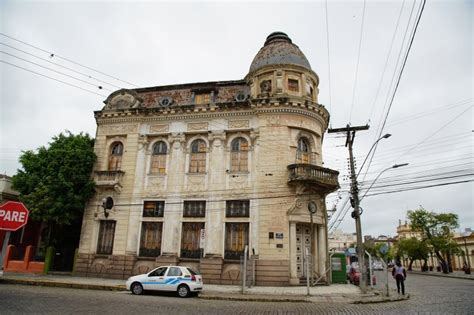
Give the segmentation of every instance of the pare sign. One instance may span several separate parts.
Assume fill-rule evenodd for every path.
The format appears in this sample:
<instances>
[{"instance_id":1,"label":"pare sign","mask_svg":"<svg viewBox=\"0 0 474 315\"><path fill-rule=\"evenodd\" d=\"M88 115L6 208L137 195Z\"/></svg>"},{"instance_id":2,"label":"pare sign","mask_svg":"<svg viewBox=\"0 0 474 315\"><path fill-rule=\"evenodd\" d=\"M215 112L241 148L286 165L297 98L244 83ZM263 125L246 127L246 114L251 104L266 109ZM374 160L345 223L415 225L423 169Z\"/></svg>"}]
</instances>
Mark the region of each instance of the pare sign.
<instances>
[{"instance_id":1,"label":"pare sign","mask_svg":"<svg viewBox=\"0 0 474 315\"><path fill-rule=\"evenodd\" d=\"M0 230L15 231L27 224L29 211L24 205L24 204L20 202L8 201L0 206Z\"/></svg>"}]
</instances>

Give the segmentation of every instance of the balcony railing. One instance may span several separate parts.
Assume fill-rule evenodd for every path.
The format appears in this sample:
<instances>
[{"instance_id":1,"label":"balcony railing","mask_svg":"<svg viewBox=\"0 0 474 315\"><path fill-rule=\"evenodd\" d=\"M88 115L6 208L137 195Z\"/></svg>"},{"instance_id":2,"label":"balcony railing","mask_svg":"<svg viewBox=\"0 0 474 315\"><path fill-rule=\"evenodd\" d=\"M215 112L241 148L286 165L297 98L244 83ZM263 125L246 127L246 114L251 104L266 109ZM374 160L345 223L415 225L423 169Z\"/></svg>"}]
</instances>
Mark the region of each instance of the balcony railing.
<instances>
[{"instance_id":1,"label":"balcony railing","mask_svg":"<svg viewBox=\"0 0 474 315\"><path fill-rule=\"evenodd\" d=\"M97 186L106 186L115 187L116 185L120 185L120 183L124 174L124 172L119 170L117 171L95 171L95 174L94 179Z\"/></svg>"},{"instance_id":2,"label":"balcony railing","mask_svg":"<svg viewBox=\"0 0 474 315\"><path fill-rule=\"evenodd\" d=\"M288 181L290 184L300 182L304 182L309 183L315 185L320 189L326 192L331 192L337 190L339 187L338 178L339 172L337 171L315 165L299 163L300 164L292 164L288 166L289 173L289 177Z\"/></svg>"}]
</instances>

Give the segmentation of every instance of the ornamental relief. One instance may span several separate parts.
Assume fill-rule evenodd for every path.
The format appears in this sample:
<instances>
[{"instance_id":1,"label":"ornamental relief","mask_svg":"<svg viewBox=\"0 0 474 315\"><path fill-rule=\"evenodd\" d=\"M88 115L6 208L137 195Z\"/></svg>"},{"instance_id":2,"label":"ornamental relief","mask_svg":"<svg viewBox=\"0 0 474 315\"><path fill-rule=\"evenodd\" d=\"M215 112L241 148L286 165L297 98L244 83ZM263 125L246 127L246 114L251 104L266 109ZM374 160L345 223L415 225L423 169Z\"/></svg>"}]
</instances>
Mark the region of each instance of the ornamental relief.
<instances>
[{"instance_id":1,"label":"ornamental relief","mask_svg":"<svg viewBox=\"0 0 474 315\"><path fill-rule=\"evenodd\" d=\"M276 126L280 125L280 116L278 115L271 115L273 116L269 116L265 117L265 119L268 127L269 126Z\"/></svg>"},{"instance_id":2,"label":"ornamental relief","mask_svg":"<svg viewBox=\"0 0 474 315\"><path fill-rule=\"evenodd\" d=\"M104 135L116 135L130 133L137 132L137 129L138 125L134 124L132 125L102 125L99 129L99 134Z\"/></svg>"},{"instance_id":3,"label":"ornamental relief","mask_svg":"<svg viewBox=\"0 0 474 315\"><path fill-rule=\"evenodd\" d=\"M208 130L208 123L206 122L202 122L204 123L188 123L187 128L188 131L195 131Z\"/></svg>"},{"instance_id":4,"label":"ornamental relief","mask_svg":"<svg viewBox=\"0 0 474 315\"><path fill-rule=\"evenodd\" d=\"M197 192L204 191L206 190L205 179L205 175L204 175L196 176L187 176L187 190L191 192Z\"/></svg>"},{"instance_id":5,"label":"ornamental relief","mask_svg":"<svg viewBox=\"0 0 474 315\"><path fill-rule=\"evenodd\" d=\"M249 120L236 120L234 121L228 121L229 130L230 129L240 129L249 128L249 124L250 124Z\"/></svg>"},{"instance_id":6,"label":"ornamental relief","mask_svg":"<svg viewBox=\"0 0 474 315\"><path fill-rule=\"evenodd\" d=\"M155 125L150 125L150 133L165 133L169 131L169 125L167 124L157 124Z\"/></svg>"},{"instance_id":7,"label":"ornamental relief","mask_svg":"<svg viewBox=\"0 0 474 315\"><path fill-rule=\"evenodd\" d=\"M237 191L248 187L248 176L246 175L235 175L229 177L228 185L228 189L232 189L231 195L241 194L242 193Z\"/></svg>"},{"instance_id":8,"label":"ornamental relief","mask_svg":"<svg viewBox=\"0 0 474 315\"><path fill-rule=\"evenodd\" d=\"M158 177L151 177L149 176L146 183L146 191L147 195L154 196L162 194L165 189L165 177L160 176Z\"/></svg>"}]
</instances>

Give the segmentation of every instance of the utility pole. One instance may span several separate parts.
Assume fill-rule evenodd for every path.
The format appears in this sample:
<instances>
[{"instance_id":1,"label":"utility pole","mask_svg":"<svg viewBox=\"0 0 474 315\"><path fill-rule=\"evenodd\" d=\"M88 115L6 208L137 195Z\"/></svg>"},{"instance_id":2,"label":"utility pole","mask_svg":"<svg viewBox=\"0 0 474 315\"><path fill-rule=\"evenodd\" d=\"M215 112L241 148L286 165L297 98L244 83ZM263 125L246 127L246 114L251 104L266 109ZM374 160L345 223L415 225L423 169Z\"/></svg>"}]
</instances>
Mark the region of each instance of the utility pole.
<instances>
[{"instance_id":1,"label":"utility pole","mask_svg":"<svg viewBox=\"0 0 474 315\"><path fill-rule=\"evenodd\" d=\"M353 149L352 149L356 131L369 130L369 125L361 126L356 126L352 127L347 124L345 128L328 129L328 133L341 133L343 132L347 134L345 146L348 147L349 153L351 176L350 174L351 182L351 191L352 199L351 205L353 206L354 210L351 215L355 219L356 229L357 247L358 261L361 274L361 278L359 284L362 292L366 294L367 288L367 270L365 264L365 250L363 244L359 205L360 203L358 192L358 187L357 176L355 170L353 153Z\"/></svg>"}]
</instances>

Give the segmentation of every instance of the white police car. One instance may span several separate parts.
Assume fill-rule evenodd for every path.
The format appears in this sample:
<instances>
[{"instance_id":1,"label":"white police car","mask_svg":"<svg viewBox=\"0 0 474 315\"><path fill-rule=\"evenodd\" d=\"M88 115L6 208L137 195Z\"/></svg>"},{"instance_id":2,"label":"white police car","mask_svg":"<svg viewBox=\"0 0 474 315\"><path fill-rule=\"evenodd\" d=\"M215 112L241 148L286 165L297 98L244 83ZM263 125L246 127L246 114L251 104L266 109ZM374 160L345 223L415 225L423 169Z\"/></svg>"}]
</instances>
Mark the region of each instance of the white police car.
<instances>
[{"instance_id":1,"label":"white police car","mask_svg":"<svg viewBox=\"0 0 474 315\"><path fill-rule=\"evenodd\" d=\"M186 297L193 293L198 294L203 288L202 276L190 268L181 266L161 266L146 274L143 274L130 277L126 282L126 289L137 295L142 294L144 290L175 291L181 297Z\"/></svg>"}]
</instances>

